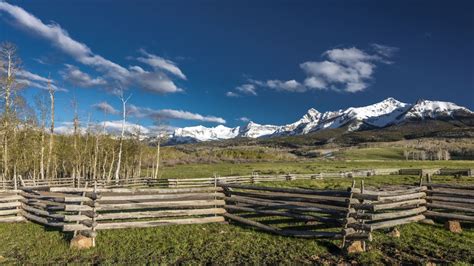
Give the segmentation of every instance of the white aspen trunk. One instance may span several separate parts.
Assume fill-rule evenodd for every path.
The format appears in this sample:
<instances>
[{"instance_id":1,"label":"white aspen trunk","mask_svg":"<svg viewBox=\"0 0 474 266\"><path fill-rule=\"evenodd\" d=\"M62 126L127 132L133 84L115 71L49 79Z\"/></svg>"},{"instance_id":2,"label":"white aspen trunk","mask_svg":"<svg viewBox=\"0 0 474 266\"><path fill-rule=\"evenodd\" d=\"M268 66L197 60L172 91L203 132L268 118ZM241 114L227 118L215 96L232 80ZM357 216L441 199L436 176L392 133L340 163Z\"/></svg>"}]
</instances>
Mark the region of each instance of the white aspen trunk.
<instances>
[{"instance_id":1,"label":"white aspen trunk","mask_svg":"<svg viewBox=\"0 0 474 266\"><path fill-rule=\"evenodd\" d=\"M115 178L116 182L118 182L120 177L120 173L122 157L123 140L125 131L126 113L126 104L128 100L130 97L125 100L123 97L123 93L121 97L123 114L122 120L122 124L121 133L119 144L119 149L117 163L115 174Z\"/></svg>"},{"instance_id":2,"label":"white aspen trunk","mask_svg":"<svg viewBox=\"0 0 474 266\"><path fill-rule=\"evenodd\" d=\"M51 105L51 121L50 132L49 147L48 154L47 169L47 173L49 179L52 175L51 170L51 164L53 160L53 155L54 135L54 120L55 102L54 91L51 87L50 80L48 80L48 85L50 97Z\"/></svg>"},{"instance_id":3,"label":"white aspen trunk","mask_svg":"<svg viewBox=\"0 0 474 266\"><path fill-rule=\"evenodd\" d=\"M159 137L158 140L156 154L156 166L154 175L154 179L158 179L158 175L160 162L160 148L161 140Z\"/></svg>"}]
</instances>

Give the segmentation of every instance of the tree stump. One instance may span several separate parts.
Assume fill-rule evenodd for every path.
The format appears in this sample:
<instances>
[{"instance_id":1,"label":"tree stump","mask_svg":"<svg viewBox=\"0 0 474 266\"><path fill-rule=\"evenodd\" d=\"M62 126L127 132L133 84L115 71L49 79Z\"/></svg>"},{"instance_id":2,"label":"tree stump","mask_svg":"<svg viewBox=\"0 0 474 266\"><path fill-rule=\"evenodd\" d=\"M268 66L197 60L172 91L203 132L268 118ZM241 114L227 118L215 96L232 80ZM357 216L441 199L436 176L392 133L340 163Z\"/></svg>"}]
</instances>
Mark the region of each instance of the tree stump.
<instances>
[{"instance_id":1,"label":"tree stump","mask_svg":"<svg viewBox=\"0 0 474 266\"><path fill-rule=\"evenodd\" d=\"M70 248L77 249L88 249L92 247L93 247L93 239L89 237L84 236L80 234L76 235L78 236L73 237L73 238L70 243Z\"/></svg>"},{"instance_id":2,"label":"tree stump","mask_svg":"<svg viewBox=\"0 0 474 266\"><path fill-rule=\"evenodd\" d=\"M450 221L446 221L445 226L446 230L447 229L451 232L456 233L460 233L462 232L462 228L459 221L455 220L448 220Z\"/></svg>"}]
</instances>

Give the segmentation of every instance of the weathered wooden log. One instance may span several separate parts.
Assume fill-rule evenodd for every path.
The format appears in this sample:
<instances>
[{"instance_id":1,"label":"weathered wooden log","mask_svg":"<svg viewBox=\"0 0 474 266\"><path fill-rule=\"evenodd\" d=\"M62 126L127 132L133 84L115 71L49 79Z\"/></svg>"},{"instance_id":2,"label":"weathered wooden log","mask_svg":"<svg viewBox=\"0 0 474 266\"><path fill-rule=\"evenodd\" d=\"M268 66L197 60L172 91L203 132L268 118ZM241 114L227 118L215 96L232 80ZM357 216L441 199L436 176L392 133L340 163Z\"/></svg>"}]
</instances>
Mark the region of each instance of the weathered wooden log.
<instances>
[{"instance_id":1,"label":"weathered wooden log","mask_svg":"<svg viewBox=\"0 0 474 266\"><path fill-rule=\"evenodd\" d=\"M471 208L474 207L473 205L465 205L470 207L465 207L449 205L450 204L436 203L427 203L427 206L430 208L437 208L447 210L465 212L474 213L474 208Z\"/></svg>"},{"instance_id":2,"label":"weathered wooden log","mask_svg":"<svg viewBox=\"0 0 474 266\"><path fill-rule=\"evenodd\" d=\"M423 199L417 199L413 200L408 200L399 202L389 203L375 204L377 203L367 203L353 204L352 207L363 210L375 211L391 209L412 206L425 204L427 200Z\"/></svg>"},{"instance_id":3,"label":"weathered wooden log","mask_svg":"<svg viewBox=\"0 0 474 266\"><path fill-rule=\"evenodd\" d=\"M261 230L265 231L279 235L296 237L307 238L329 238L338 239L342 238L342 233L330 232L325 232L303 231L287 230L283 230L266 225L249 219L243 218L239 216L227 213L223 214L223 216L231 220L232 220L255 227Z\"/></svg>"},{"instance_id":4,"label":"weathered wooden log","mask_svg":"<svg viewBox=\"0 0 474 266\"><path fill-rule=\"evenodd\" d=\"M463 203L474 204L474 199L465 198L457 197L450 197L443 195L445 196L427 196L426 199L430 201L433 201L438 200L436 201L452 202Z\"/></svg>"},{"instance_id":5,"label":"weathered wooden log","mask_svg":"<svg viewBox=\"0 0 474 266\"><path fill-rule=\"evenodd\" d=\"M4 216L17 214L19 211L19 209L15 209L17 208L13 209L0 210L0 216Z\"/></svg>"},{"instance_id":6,"label":"weathered wooden log","mask_svg":"<svg viewBox=\"0 0 474 266\"><path fill-rule=\"evenodd\" d=\"M423 206L424 207L420 207L412 209L394 212L380 213L355 213L352 215L358 219L362 219L372 221L373 221L398 218L403 217L410 216L418 214L425 212L427 208Z\"/></svg>"},{"instance_id":7,"label":"weathered wooden log","mask_svg":"<svg viewBox=\"0 0 474 266\"><path fill-rule=\"evenodd\" d=\"M383 196L377 201L381 203L390 202L394 202L408 200L414 199L425 198L426 197L426 193L424 192L418 192L416 193L408 194L393 196Z\"/></svg>"},{"instance_id":8,"label":"weathered wooden log","mask_svg":"<svg viewBox=\"0 0 474 266\"><path fill-rule=\"evenodd\" d=\"M464 189L469 190L467 189L474 190L474 185L466 184L449 184L431 183L427 183L426 186L436 188L447 188L460 189Z\"/></svg>"},{"instance_id":9,"label":"weathered wooden log","mask_svg":"<svg viewBox=\"0 0 474 266\"><path fill-rule=\"evenodd\" d=\"M432 195L437 194L441 194L454 195L474 197L474 191L472 190L453 189L445 188L435 188L437 189L432 189L427 191L428 194Z\"/></svg>"},{"instance_id":10,"label":"weathered wooden log","mask_svg":"<svg viewBox=\"0 0 474 266\"><path fill-rule=\"evenodd\" d=\"M237 189L242 189L262 191L279 192L289 193L306 194L318 195L337 196L347 196L347 198L350 194L350 191L338 190L314 190L310 189L292 188L281 188L265 187L248 185L234 184L230 184L220 183L222 184L218 184L223 187L227 187Z\"/></svg>"},{"instance_id":11,"label":"weathered wooden log","mask_svg":"<svg viewBox=\"0 0 474 266\"><path fill-rule=\"evenodd\" d=\"M21 216L8 216L4 217L0 217L0 223L9 223L20 222L25 221L25 218Z\"/></svg>"},{"instance_id":12,"label":"weathered wooden log","mask_svg":"<svg viewBox=\"0 0 474 266\"><path fill-rule=\"evenodd\" d=\"M273 199L291 201L319 202L334 202L344 204L349 201L349 197L339 197L319 195L315 195L301 194L292 193L270 192L255 192L257 191L252 192L244 191L246 192L238 191L234 191L232 194L241 196L268 199Z\"/></svg>"},{"instance_id":13,"label":"weathered wooden log","mask_svg":"<svg viewBox=\"0 0 474 266\"><path fill-rule=\"evenodd\" d=\"M354 192L352 195L353 198L360 200L369 200L376 201L380 200L380 196L378 195L365 194L365 193Z\"/></svg>"},{"instance_id":14,"label":"weathered wooden log","mask_svg":"<svg viewBox=\"0 0 474 266\"><path fill-rule=\"evenodd\" d=\"M50 221L46 218L42 217L29 213L25 211L20 211L21 215L25 217L26 219L45 225L53 227L59 227L63 226L64 223L60 222Z\"/></svg>"},{"instance_id":15,"label":"weathered wooden log","mask_svg":"<svg viewBox=\"0 0 474 266\"><path fill-rule=\"evenodd\" d=\"M213 217L196 218L180 219L163 220L145 221L123 222L111 223L100 223L97 225L96 230L116 229L133 228L143 228L161 226L173 225L194 224L213 223L220 222L224 222L224 217L220 216L215 216ZM63 231L88 230L88 227L81 224L64 224Z\"/></svg>"},{"instance_id":16,"label":"weathered wooden log","mask_svg":"<svg viewBox=\"0 0 474 266\"><path fill-rule=\"evenodd\" d=\"M349 235L345 236L345 239L350 241L361 240L369 241L369 242L373 241L373 238L371 233L369 232L356 232L356 233Z\"/></svg>"},{"instance_id":17,"label":"weathered wooden log","mask_svg":"<svg viewBox=\"0 0 474 266\"><path fill-rule=\"evenodd\" d=\"M110 192L117 193L148 193L165 194L188 193L210 191L222 191L222 188L218 187L217 188L213 187L204 187L200 188L187 188L171 189L149 188L144 189L136 188L121 188L111 189L101 188L97 188L98 193ZM94 188L81 188L59 187L55 187L50 189L51 192L78 193L83 192L94 192Z\"/></svg>"},{"instance_id":18,"label":"weathered wooden log","mask_svg":"<svg viewBox=\"0 0 474 266\"><path fill-rule=\"evenodd\" d=\"M210 193L195 193L173 194L166 194L162 195L158 194L144 195L121 195L103 196L98 202L113 201L131 201L152 200L172 199L175 200L187 200L206 199L218 197L216 198L223 198L225 194L218 192L214 193L212 192Z\"/></svg>"},{"instance_id":19,"label":"weathered wooden log","mask_svg":"<svg viewBox=\"0 0 474 266\"><path fill-rule=\"evenodd\" d=\"M33 214L55 219L62 220L64 219L64 215L51 213L45 210L40 209L27 205L23 205L22 208L23 210Z\"/></svg>"},{"instance_id":20,"label":"weathered wooden log","mask_svg":"<svg viewBox=\"0 0 474 266\"><path fill-rule=\"evenodd\" d=\"M22 204L18 201L16 201L12 202L0 203L0 209L6 209L20 207L21 205Z\"/></svg>"},{"instance_id":21,"label":"weathered wooden log","mask_svg":"<svg viewBox=\"0 0 474 266\"><path fill-rule=\"evenodd\" d=\"M303 203L291 202L268 201L257 199L248 198L237 196L232 196L227 198L226 196L225 201L232 202L238 202L245 203L253 205L262 206L279 209L286 209L308 211L320 212L331 213L344 213L348 211L347 208L337 206L333 206L317 204L311 204L313 205Z\"/></svg>"},{"instance_id":22,"label":"weathered wooden log","mask_svg":"<svg viewBox=\"0 0 474 266\"><path fill-rule=\"evenodd\" d=\"M437 204L446 204L446 205L462 207L467 208L473 208L474 206L473 204L467 203L450 202L441 201L433 200L432 200L428 202L430 203Z\"/></svg>"},{"instance_id":23,"label":"weathered wooden log","mask_svg":"<svg viewBox=\"0 0 474 266\"><path fill-rule=\"evenodd\" d=\"M459 214L449 213L445 213L433 211L426 211L424 214L425 216L430 217L437 218L441 218L466 221L474 222L474 216L465 215Z\"/></svg>"},{"instance_id":24,"label":"weathered wooden log","mask_svg":"<svg viewBox=\"0 0 474 266\"><path fill-rule=\"evenodd\" d=\"M233 205L225 205L224 208L228 210L233 210L249 212L253 212L261 214L272 215L277 216L281 216L293 218L305 221L316 221L324 223L326 223L343 224L344 221L342 219L338 219L318 216L311 215L297 214L288 212L269 210L264 210L252 208Z\"/></svg>"},{"instance_id":25,"label":"weathered wooden log","mask_svg":"<svg viewBox=\"0 0 474 266\"><path fill-rule=\"evenodd\" d=\"M395 196L409 194L418 192L422 192L427 190L426 186L421 186L416 187L413 187L401 190L392 190L374 191L364 189L363 195L364 194L372 195L387 196ZM361 190L358 188L354 188L351 190L355 193L361 193Z\"/></svg>"},{"instance_id":26,"label":"weathered wooden log","mask_svg":"<svg viewBox=\"0 0 474 266\"><path fill-rule=\"evenodd\" d=\"M388 228L404 224L406 224L420 221L426 218L425 217L424 215L417 215L410 217L393 220L386 221L370 224L371 231L380 229L384 228Z\"/></svg>"},{"instance_id":27,"label":"weathered wooden log","mask_svg":"<svg viewBox=\"0 0 474 266\"><path fill-rule=\"evenodd\" d=\"M22 197L17 195L12 195L6 196L0 195L0 202L4 202L15 201L22 199Z\"/></svg>"},{"instance_id":28,"label":"weathered wooden log","mask_svg":"<svg viewBox=\"0 0 474 266\"><path fill-rule=\"evenodd\" d=\"M222 206L226 203L222 200L195 200L193 201L171 201L149 202L128 203L120 204L104 204L96 208L99 211L124 210L127 209L135 209L156 208L185 207L191 207L214 206Z\"/></svg>"},{"instance_id":29,"label":"weathered wooden log","mask_svg":"<svg viewBox=\"0 0 474 266\"><path fill-rule=\"evenodd\" d=\"M138 212L131 212L107 213L97 214L96 219L97 221L106 220L120 220L133 219L152 218L175 217L189 216L210 215L216 215L220 214L225 213L225 209L221 208L211 208L207 209L200 209L178 210L152 211ZM81 215L66 215L64 220L68 222L87 220L92 218L87 214L91 214L91 212L85 212Z\"/></svg>"}]
</instances>

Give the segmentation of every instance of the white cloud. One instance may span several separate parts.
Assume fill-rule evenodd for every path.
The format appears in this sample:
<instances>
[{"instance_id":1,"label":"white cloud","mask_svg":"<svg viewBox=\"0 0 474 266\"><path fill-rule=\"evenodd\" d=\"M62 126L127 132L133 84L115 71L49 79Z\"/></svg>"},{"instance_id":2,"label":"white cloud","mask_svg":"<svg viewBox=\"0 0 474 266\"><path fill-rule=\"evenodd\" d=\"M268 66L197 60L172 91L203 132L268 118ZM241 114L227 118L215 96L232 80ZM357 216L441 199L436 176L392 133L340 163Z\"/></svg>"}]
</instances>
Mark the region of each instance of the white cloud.
<instances>
[{"instance_id":1,"label":"white cloud","mask_svg":"<svg viewBox=\"0 0 474 266\"><path fill-rule=\"evenodd\" d=\"M229 91L224 94L228 97L239 97L240 95L234 92L230 91Z\"/></svg>"},{"instance_id":2,"label":"white cloud","mask_svg":"<svg viewBox=\"0 0 474 266\"><path fill-rule=\"evenodd\" d=\"M145 63L155 68L156 69L160 69L165 70L174 75L182 79L186 80L186 77L181 70L177 67L176 63L170 60L165 59L156 55L148 53L148 52L143 49L140 49L140 52L146 57L138 57L137 60L143 63Z\"/></svg>"},{"instance_id":3,"label":"white cloud","mask_svg":"<svg viewBox=\"0 0 474 266\"><path fill-rule=\"evenodd\" d=\"M181 110L167 109L163 109L157 110L149 108L140 107L133 105L129 105L127 113L132 116L139 118L146 118L151 119L156 121L161 120L175 119L186 120L190 120L206 122L222 123L223 124L227 122L222 118L214 116L207 116L199 114Z\"/></svg>"},{"instance_id":4,"label":"white cloud","mask_svg":"<svg viewBox=\"0 0 474 266\"><path fill-rule=\"evenodd\" d=\"M353 93L365 90L373 79L374 72L376 67L379 63L389 64L393 63L388 60L399 48L376 44L371 44L376 53L371 54L354 47L350 48L332 49L325 52L321 55L327 60L319 61L310 61L300 64L300 68L305 72L306 76L303 83L293 80L282 81L277 79L264 81L251 79L247 80L254 86L252 89L256 96L258 87L269 88L279 91L296 92L305 92L309 90L325 90L329 89L338 90L342 90ZM239 95L234 92L227 92L226 96L235 97ZM243 88L244 84L235 89L241 91L237 88Z\"/></svg>"},{"instance_id":5,"label":"white cloud","mask_svg":"<svg viewBox=\"0 0 474 266\"><path fill-rule=\"evenodd\" d=\"M119 114L120 112L120 111L116 109L108 103L104 101L93 105L92 107L98 110L107 114Z\"/></svg>"},{"instance_id":6,"label":"white cloud","mask_svg":"<svg viewBox=\"0 0 474 266\"><path fill-rule=\"evenodd\" d=\"M242 117L238 118L239 121L244 122L250 122L251 120L249 118L245 117Z\"/></svg>"},{"instance_id":7,"label":"white cloud","mask_svg":"<svg viewBox=\"0 0 474 266\"><path fill-rule=\"evenodd\" d=\"M167 75L161 71L145 72L134 71L136 69L128 69L97 54L93 53L91 49L85 44L75 40L69 36L68 32L59 25L54 23L44 24L40 19L29 13L20 7L0 1L0 10L10 14L16 23L27 31L37 35L49 41L55 46L82 64L89 66L102 73L104 77L113 81L124 87L137 87L149 91L160 93L172 93L181 91ZM176 71L168 67L167 71Z\"/></svg>"},{"instance_id":8,"label":"white cloud","mask_svg":"<svg viewBox=\"0 0 474 266\"><path fill-rule=\"evenodd\" d=\"M302 92L306 91L306 88L300 83L295 80L282 81L280 80L269 80L265 83L267 87L281 91L296 92Z\"/></svg>"},{"instance_id":9,"label":"white cloud","mask_svg":"<svg viewBox=\"0 0 474 266\"><path fill-rule=\"evenodd\" d=\"M327 83L323 80L320 78L314 77L310 77L305 79L304 84L307 87L313 89L327 89Z\"/></svg>"},{"instance_id":10,"label":"white cloud","mask_svg":"<svg viewBox=\"0 0 474 266\"><path fill-rule=\"evenodd\" d=\"M50 86L50 88L55 91L67 91L66 89L58 87L55 83L57 83L55 81L23 69L16 73L17 78L16 81L22 86L28 87L31 88L35 88L44 90L48 90ZM49 86L48 82L50 82Z\"/></svg>"},{"instance_id":11,"label":"white cloud","mask_svg":"<svg viewBox=\"0 0 474 266\"><path fill-rule=\"evenodd\" d=\"M65 70L61 72L63 79L72 84L81 87L86 88L90 87L103 86L107 85L107 83L105 79L99 77L95 78L93 78L86 73L83 72L78 68L74 66L67 64L66 63L66 68Z\"/></svg>"},{"instance_id":12,"label":"white cloud","mask_svg":"<svg viewBox=\"0 0 474 266\"><path fill-rule=\"evenodd\" d=\"M243 84L243 85L236 87L235 90L244 94L252 95L256 96L257 94L256 90L256 86L252 84Z\"/></svg>"},{"instance_id":13,"label":"white cloud","mask_svg":"<svg viewBox=\"0 0 474 266\"><path fill-rule=\"evenodd\" d=\"M382 54L369 54L354 47L343 49L332 49L322 54L329 60L319 61L308 61L299 65L307 75L305 82L305 86L312 89L317 89L340 88L342 85L342 90L349 92L357 92L365 90L370 84L370 82L373 78L374 71L377 63L389 63L387 59L388 53Z\"/></svg>"}]
</instances>

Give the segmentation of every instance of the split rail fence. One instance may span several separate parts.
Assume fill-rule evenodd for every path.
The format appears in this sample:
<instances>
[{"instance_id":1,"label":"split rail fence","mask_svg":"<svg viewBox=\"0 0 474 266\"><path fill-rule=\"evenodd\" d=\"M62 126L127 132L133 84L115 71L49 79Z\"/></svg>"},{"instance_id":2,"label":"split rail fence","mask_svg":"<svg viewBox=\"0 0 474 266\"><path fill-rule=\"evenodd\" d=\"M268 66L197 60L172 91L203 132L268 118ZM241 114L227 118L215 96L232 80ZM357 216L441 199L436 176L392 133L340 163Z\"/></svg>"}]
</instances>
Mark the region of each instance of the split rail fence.
<instances>
[{"instance_id":1,"label":"split rail fence","mask_svg":"<svg viewBox=\"0 0 474 266\"><path fill-rule=\"evenodd\" d=\"M428 210L425 214L427 217L446 220L447 219L469 222L474 222L474 185L448 184L439 184L429 183L425 185L430 189L426 190L428 194L427 198L428 202L427 204Z\"/></svg>"},{"instance_id":2,"label":"split rail fence","mask_svg":"<svg viewBox=\"0 0 474 266\"><path fill-rule=\"evenodd\" d=\"M86 183L83 188L67 187L25 187L18 190L0 191L0 222L18 222L28 220L63 231L95 238L99 230L127 228L139 228L172 225L214 223L221 223L227 220L278 235L306 238L322 238L342 240L342 245L355 240L372 241L372 231L420 221L426 217L433 218L474 222L474 185L439 184L429 183L424 185L396 188L386 187L380 190L365 188L363 182L359 188L354 185L346 190L329 189L323 190L295 188L281 188L239 183L235 180L218 181L215 177L212 183L208 182L206 187L199 186L184 188L102 188L96 183L92 186Z\"/></svg>"}]
</instances>

